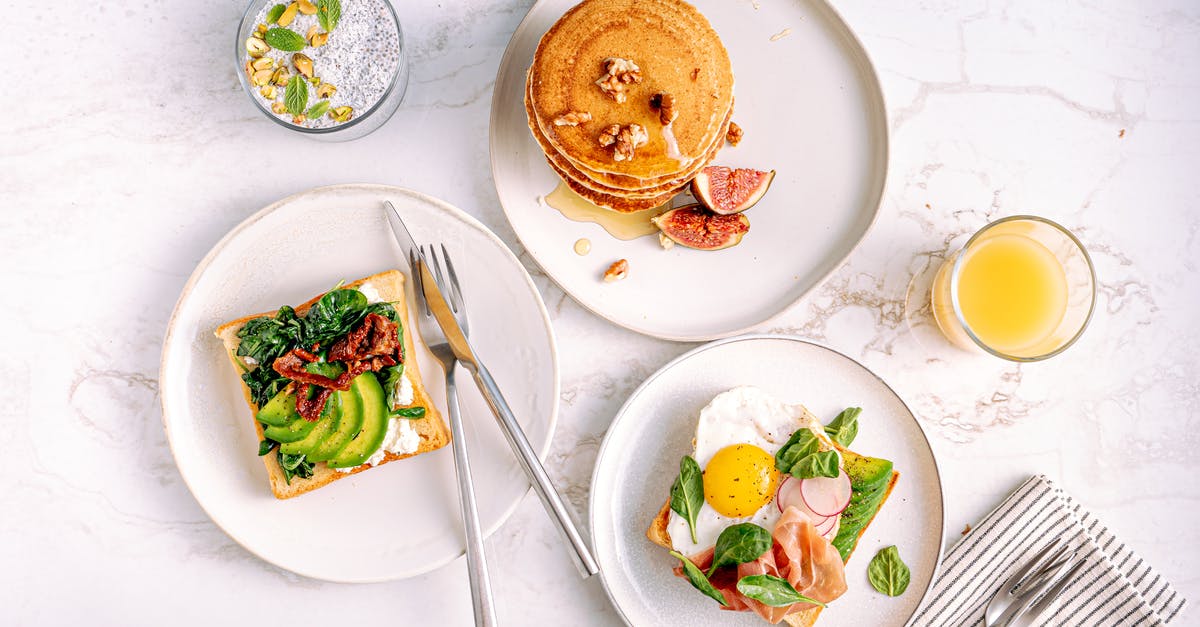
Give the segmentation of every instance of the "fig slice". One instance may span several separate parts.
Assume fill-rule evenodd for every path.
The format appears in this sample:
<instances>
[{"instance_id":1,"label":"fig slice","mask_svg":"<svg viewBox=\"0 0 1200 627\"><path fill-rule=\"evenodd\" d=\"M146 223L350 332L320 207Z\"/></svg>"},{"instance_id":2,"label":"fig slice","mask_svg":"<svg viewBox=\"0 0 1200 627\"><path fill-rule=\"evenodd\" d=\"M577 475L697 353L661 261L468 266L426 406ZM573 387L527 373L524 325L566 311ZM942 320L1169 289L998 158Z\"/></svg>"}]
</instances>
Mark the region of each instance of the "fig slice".
<instances>
[{"instance_id":1,"label":"fig slice","mask_svg":"<svg viewBox=\"0 0 1200 627\"><path fill-rule=\"evenodd\" d=\"M775 175L774 170L768 172L745 168L734 169L724 166L709 166L702 169L692 180L692 191L697 200L717 214L726 215L740 213L753 207L766 193Z\"/></svg>"},{"instance_id":2,"label":"fig slice","mask_svg":"<svg viewBox=\"0 0 1200 627\"><path fill-rule=\"evenodd\" d=\"M683 246L699 250L721 250L738 244L749 229L750 224L748 218L742 214L726 215L716 215L698 203L675 208L652 219L653 223L671 240Z\"/></svg>"}]
</instances>

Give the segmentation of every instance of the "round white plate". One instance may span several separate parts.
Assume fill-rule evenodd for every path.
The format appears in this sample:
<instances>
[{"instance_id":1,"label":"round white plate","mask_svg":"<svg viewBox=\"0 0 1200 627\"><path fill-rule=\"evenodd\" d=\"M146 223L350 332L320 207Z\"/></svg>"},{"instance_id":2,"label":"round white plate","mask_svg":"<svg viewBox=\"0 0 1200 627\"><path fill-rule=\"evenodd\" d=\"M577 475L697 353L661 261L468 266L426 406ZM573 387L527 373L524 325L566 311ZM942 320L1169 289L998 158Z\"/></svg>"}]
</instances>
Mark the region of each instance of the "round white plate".
<instances>
[{"instance_id":1,"label":"round white plate","mask_svg":"<svg viewBox=\"0 0 1200 627\"><path fill-rule=\"evenodd\" d=\"M315 189L277 202L247 219L219 242L194 271L176 307L164 345L160 377L164 424L181 476L213 521L251 552L276 565L309 577L342 582L370 582L414 576L444 565L465 551L450 447L360 473L299 497L279 502L272 496L263 464L257 457L257 438L237 375L212 331L224 321L305 301L337 284L403 265L383 212L383 200L395 203L418 242L444 242L456 264L471 315L472 339L506 395L534 447L545 456L555 424L559 392L555 343L543 301L519 262L494 234L464 212L435 199L393 186L345 185ZM530 486L474 384L459 385L482 525L489 535L501 525ZM441 370L418 340L417 357L423 380L437 407L445 413L444 381Z\"/></svg>"},{"instance_id":2,"label":"round white plate","mask_svg":"<svg viewBox=\"0 0 1200 627\"><path fill-rule=\"evenodd\" d=\"M742 385L754 385L788 403L801 403L827 421L847 406L862 406L859 435L849 448L862 454L890 459L901 476L893 492L860 541L846 568L849 590L820 614L820 627L903 625L916 610L932 581L938 567L943 535L943 499L937 464L922 429L902 400L880 379L852 359L827 348L788 336L752 335L721 340L690 351L660 369L634 392L615 418L599 451L590 495L591 530L605 588L624 619L632 625L742 625L752 627L764 624L756 614L724 611L672 572L678 561L645 537L647 528L666 501L682 455L691 453L698 413L717 393ZM890 598L875 591L866 579L866 567L878 550L894 544L912 572L910 585L902 597Z\"/></svg>"},{"instance_id":3,"label":"round white plate","mask_svg":"<svg viewBox=\"0 0 1200 627\"><path fill-rule=\"evenodd\" d=\"M876 75L863 47L833 9L821 0L748 1L692 0L716 28L729 52L737 79L734 119L747 133L738 147L724 147L715 164L777 171L771 190L748 214L752 228L739 246L711 253L677 247L665 252L654 236L626 242L614 239L597 225L571 221L541 201L559 182L528 129L523 102L525 75L540 36L578 0L542 0L536 4L514 33L499 68L493 97L490 136L493 176L504 211L523 245L549 276L582 305L614 323L642 333L667 339L697 341L732 335L763 325L782 313L820 283L846 259L874 222L886 180L888 141L886 109ZM629 260L628 278L613 284L599 280L607 266L621 257ZM590 238L593 252L583 258L573 253L573 243L580 238Z\"/></svg>"}]
</instances>

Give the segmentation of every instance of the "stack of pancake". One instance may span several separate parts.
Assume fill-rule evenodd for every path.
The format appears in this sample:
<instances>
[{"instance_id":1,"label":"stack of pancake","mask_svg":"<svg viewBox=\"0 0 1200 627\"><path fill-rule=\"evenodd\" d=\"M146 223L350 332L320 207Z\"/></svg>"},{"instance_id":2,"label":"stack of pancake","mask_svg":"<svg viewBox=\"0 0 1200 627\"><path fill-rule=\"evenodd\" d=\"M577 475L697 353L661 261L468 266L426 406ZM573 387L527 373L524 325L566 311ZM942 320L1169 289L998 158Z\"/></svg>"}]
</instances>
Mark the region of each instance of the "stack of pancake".
<instances>
[{"instance_id":1,"label":"stack of pancake","mask_svg":"<svg viewBox=\"0 0 1200 627\"><path fill-rule=\"evenodd\" d=\"M586 0L566 13L541 39L528 73L525 101L529 126L554 170L572 190L597 205L623 213L664 205L713 159L723 145L732 113L734 80L728 54L710 23L693 6L680 0ZM623 103L598 85L613 59L632 62L638 67L639 80L625 83ZM648 141L636 148L631 158L619 159L613 144L605 145L602 135L615 125L626 129L635 124L643 127ZM670 122L666 124L655 96L673 103ZM568 114L588 121L572 124Z\"/></svg>"}]
</instances>

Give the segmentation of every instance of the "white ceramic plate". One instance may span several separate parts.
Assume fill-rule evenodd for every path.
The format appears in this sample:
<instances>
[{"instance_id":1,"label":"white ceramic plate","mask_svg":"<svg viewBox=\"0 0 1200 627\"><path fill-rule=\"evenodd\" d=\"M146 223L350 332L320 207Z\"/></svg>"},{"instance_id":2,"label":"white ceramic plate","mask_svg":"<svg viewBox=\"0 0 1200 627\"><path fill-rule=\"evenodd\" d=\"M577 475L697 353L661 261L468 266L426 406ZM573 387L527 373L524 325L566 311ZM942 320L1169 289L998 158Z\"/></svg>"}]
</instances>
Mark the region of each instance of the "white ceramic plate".
<instances>
[{"instance_id":1,"label":"white ceramic plate","mask_svg":"<svg viewBox=\"0 0 1200 627\"><path fill-rule=\"evenodd\" d=\"M256 457L257 439L238 379L212 329L227 320L304 301L343 280L352 280L398 266L399 254L383 215L382 200L392 200L419 242L445 242L461 278L471 316L473 342L500 384L534 447L545 456L555 424L559 391L555 342L542 300L520 263L495 235L462 211L421 194L390 186L348 185L320 188L282 200L253 215L219 242L194 271L177 305L165 340L160 376L164 424L179 470L198 502L218 525L248 550L281 567L309 577L342 582L366 582L402 578L429 571L463 554L464 544L450 447L361 473L296 498L280 502L272 496L262 462ZM471 383L459 386L482 524L488 534L498 528L528 490L528 483L477 390ZM423 379L438 408L445 412L444 382L441 370L418 340L416 353Z\"/></svg>"},{"instance_id":2,"label":"white ceramic plate","mask_svg":"<svg viewBox=\"0 0 1200 627\"><path fill-rule=\"evenodd\" d=\"M596 225L571 221L539 201L559 182L528 129L522 97L526 72L540 37L576 0L542 0L532 8L511 39L496 76L490 132L492 169L500 201L519 239L547 274L586 308L617 324L648 335L677 340L706 340L741 333L769 322L818 285L847 258L875 219L886 179L888 138L885 104L871 62L852 32L823 0L744 1L692 0L716 28L730 54L737 80L734 119L747 132L740 146L723 148L714 163L778 171L770 192L748 214L752 228L740 245L722 251L662 250L655 237L619 242ZM620 258L629 259L629 275L617 284L599 281L607 265ZM586 237L592 241L592 252L584 258L573 253L573 242Z\"/></svg>"},{"instance_id":3,"label":"white ceramic plate","mask_svg":"<svg viewBox=\"0 0 1200 627\"><path fill-rule=\"evenodd\" d=\"M820 627L903 626L918 607L938 568L943 534L943 500L937 464L921 427L900 398L878 377L850 358L822 346L786 336L754 335L722 340L699 347L663 367L634 392L613 421L600 450L593 477L590 506L592 534L605 588L624 619L632 625L741 625L755 627L764 624L756 614L726 612L672 573L677 561L646 538L645 531L666 500L681 457L691 452L698 413L718 393L740 385L755 385L786 402L803 404L826 421L848 406L862 406L859 435L850 448L858 453L890 459L901 476L889 499L861 539L846 568L849 590L820 615ZM904 595L892 599L872 590L866 578L866 566L879 549L894 544L912 571L911 582Z\"/></svg>"}]
</instances>

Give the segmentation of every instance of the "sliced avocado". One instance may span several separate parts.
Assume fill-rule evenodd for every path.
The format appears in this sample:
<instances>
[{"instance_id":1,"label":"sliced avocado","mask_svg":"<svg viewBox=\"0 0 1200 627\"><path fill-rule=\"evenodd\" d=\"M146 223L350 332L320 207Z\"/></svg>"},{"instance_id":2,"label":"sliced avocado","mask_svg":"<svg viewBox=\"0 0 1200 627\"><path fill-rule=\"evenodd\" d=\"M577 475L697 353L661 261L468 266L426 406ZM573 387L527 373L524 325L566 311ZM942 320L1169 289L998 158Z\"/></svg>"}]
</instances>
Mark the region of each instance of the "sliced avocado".
<instances>
[{"instance_id":1,"label":"sliced avocado","mask_svg":"<svg viewBox=\"0 0 1200 627\"><path fill-rule=\"evenodd\" d=\"M334 393L329 398L323 411L315 426L306 437L298 441L281 444L280 449L284 454L293 455L308 455L329 436L337 430L342 412L339 394Z\"/></svg>"},{"instance_id":2,"label":"sliced avocado","mask_svg":"<svg viewBox=\"0 0 1200 627\"><path fill-rule=\"evenodd\" d=\"M871 488L883 483L890 481L893 465L891 461L863 456L847 451L843 454L844 466L847 473L851 479L852 487L856 490Z\"/></svg>"},{"instance_id":3,"label":"sliced avocado","mask_svg":"<svg viewBox=\"0 0 1200 627\"><path fill-rule=\"evenodd\" d=\"M355 393L362 402L363 424L361 430L340 450L326 463L332 468L348 468L362 464L380 447L386 435L389 417L385 404L384 392L374 373L366 372L354 379L351 384L351 391Z\"/></svg>"},{"instance_id":4,"label":"sliced avocado","mask_svg":"<svg viewBox=\"0 0 1200 627\"><path fill-rule=\"evenodd\" d=\"M307 420L297 414L295 419L282 426L268 426L264 428L264 436L281 443L297 442L307 437L321 420L311 421Z\"/></svg>"},{"instance_id":5,"label":"sliced avocado","mask_svg":"<svg viewBox=\"0 0 1200 627\"><path fill-rule=\"evenodd\" d=\"M362 401L352 390L335 392L333 396L337 398L341 409L339 422L336 428L306 456L307 460L313 462L328 461L354 437L362 429L363 421Z\"/></svg>"},{"instance_id":6,"label":"sliced avocado","mask_svg":"<svg viewBox=\"0 0 1200 627\"><path fill-rule=\"evenodd\" d=\"M280 427L287 424L299 416L296 407L296 395L285 389L274 396L260 409L256 417L258 421L266 425Z\"/></svg>"}]
</instances>

